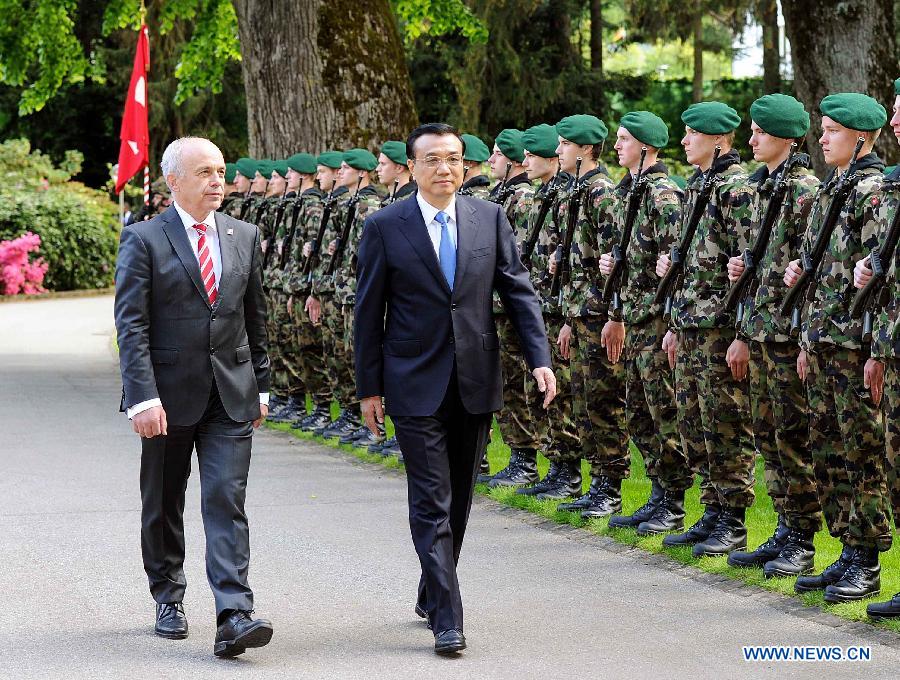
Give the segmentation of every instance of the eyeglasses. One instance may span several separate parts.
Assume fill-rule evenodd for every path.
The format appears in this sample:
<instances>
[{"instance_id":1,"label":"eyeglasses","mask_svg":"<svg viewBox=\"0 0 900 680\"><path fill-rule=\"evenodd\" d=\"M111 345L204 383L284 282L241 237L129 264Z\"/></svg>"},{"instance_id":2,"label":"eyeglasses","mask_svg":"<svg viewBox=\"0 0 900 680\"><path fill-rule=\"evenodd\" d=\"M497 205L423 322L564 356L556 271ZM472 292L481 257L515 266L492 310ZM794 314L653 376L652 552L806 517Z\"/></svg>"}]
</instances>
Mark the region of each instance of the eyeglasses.
<instances>
[{"instance_id":1,"label":"eyeglasses","mask_svg":"<svg viewBox=\"0 0 900 680\"><path fill-rule=\"evenodd\" d=\"M450 168L457 168L461 166L463 162L463 158L460 156L441 157L437 156L427 156L422 159L414 159L415 161L423 164L428 168L434 170L438 169L443 162Z\"/></svg>"}]
</instances>

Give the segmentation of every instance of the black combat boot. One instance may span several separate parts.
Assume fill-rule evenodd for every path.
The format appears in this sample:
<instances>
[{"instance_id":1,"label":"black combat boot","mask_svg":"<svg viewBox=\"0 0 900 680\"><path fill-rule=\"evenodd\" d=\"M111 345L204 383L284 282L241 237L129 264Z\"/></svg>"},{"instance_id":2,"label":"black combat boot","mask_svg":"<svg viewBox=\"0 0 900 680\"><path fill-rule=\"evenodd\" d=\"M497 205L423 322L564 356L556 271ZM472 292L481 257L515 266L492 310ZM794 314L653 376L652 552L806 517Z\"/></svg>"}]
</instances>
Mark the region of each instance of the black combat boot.
<instances>
[{"instance_id":1,"label":"black combat boot","mask_svg":"<svg viewBox=\"0 0 900 680\"><path fill-rule=\"evenodd\" d=\"M839 603L860 600L880 593L881 587L880 575L879 552L877 548L858 548L852 562L840 580L827 586L824 593L824 600L829 603Z\"/></svg>"},{"instance_id":2,"label":"black combat boot","mask_svg":"<svg viewBox=\"0 0 900 680\"><path fill-rule=\"evenodd\" d=\"M487 453L487 448L485 448L481 460L478 472L476 479L476 483L487 483L492 479L492 475L490 473L490 466Z\"/></svg>"},{"instance_id":3,"label":"black combat boot","mask_svg":"<svg viewBox=\"0 0 900 680\"><path fill-rule=\"evenodd\" d=\"M292 425L292 428L300 429L305 432L320 432L331 423L331 416L330 405L319 405L308 418Z\"/></svg>"},{"instance_id":4,"label":"black combat boot","mask_svg":"<svg viewBox=\"0 0 900 680\"><path fill-rule=\"evenodd\" d=\"M557 506L557 510L562 511L580 511L588 508L593 502L596 496L601 493L608 483L608 478L601 476L592 478L587 492L572 501L562 503Z\"/></svg>"},{"instance_id":5,"label":"black combat boot","mask_svg":"<svg viewBox=\"0 0 900 680\"><path fill-rule=\"evenodd\" d=\"M270 414L275 414L279 410L285 406L287 399L279 396L274 394L270 394L269 404L268 405Z\"/></svg>"},{"instance_id":6,"label":"black combat boot","mask_svg":"<svg viewBox=\"0 0 900 680\"><path fill-rule=\"evenodd\" d=\"M591 500L591 505L581 512L582 519L595 519L603 517L607 517L621 510L621 479L607 479L607 483L601 487Z\"/></svg>"},{"instance_id":7,"label":"black combat boot","mask_svg":"<svg viewBox=\"0 0 900 680\"><path fill-rule=\"evenodd\" d=\"M707 539L715 526L722 508L715 506L707 505L704 513L699 520L684 533L676 534L670 534L663 539L663 546L669 547L682 546L692 546ZM650 522L639 525L638 533L643 535L641 530Z\"/></svg>"},{"instance_id":8,"label":"black combat boot","mask_svg":"<svg viewBox=\"0 0 900 680\"><path fill-rule=\"evenodd\" d=\"M380 444L371 444L368 448L369 453L378 453L384 457L388 457L393 454L389 451L397 444L396 436L384 439Z\"/></svg>"},{"instance_id":9,"label":"black combat boot","mask_svg":"<svg viewBox=\"0 0 900 680\"><path fill-rule=\"evenodd\" d=\"M580 461L573 463L564 463L559 466L559 472L553 485L545 490L535 495L538 500L561 500L566 498L573 497L581 492L582 486L582 478L580 470Z\"/></svg>"},{"instance_id":10,"label":"black combat boot","mask_svg":"<svg viewBox=\"0 0 900 680\"><path fill-rule=\"evenodd\" d=\"M871 618L876 620L887 619L894 619L900 617L900 593L896 593L892 599L885 602L874 603L867 606L867 615Z\"/></svg>"},{"instance_id":11,"label":"black combat boot","mask_svg":"<svg viewBox=\"0 0 900 680\"><path fill-rule=\"evenodd\" d=\"M778 522L773 535L752 552L744 551L734 551L729 554L727 562L729 566L743 568L760 567L768 562L777 558L785 544L790 530L784 522L783 517L779 515Z\"/></svg>"},{"instance_id":12,"label":"black combat boot","mask_svg":"<svg viewBox=\"0 0 900 680\"><path fill-rule=\"evenodd\" d=\"M765 578L799 576L804 574L812 573L815 551L813 540L815 531L790 530L778 557L766 563L763 567Z\"/></svg>"},{"instance_id":13,"label":"black combat boot","mask_svg":"<svg viewBox=\"0 0 900 680\"><path fill-rule=\"evenodd\" d=\"M715 526L707 539L694 545L692 552L693 556L697 558L705 556L715 557L725 555L736 549L746 547L747 539L747 532L745 522L746 508L726 508L722 509Z\"/></svg>"},{"instance_id":14,"label":"black combat boot","mask_svg":"<svg viewBox=\"0 0 900 680\"><path fill-rule=\"evenodd\" d=\"M526 448L522 449L512 449L509 464L493 476L488 483L489 487L493 488L509 486L520 486L537 482L539 478L537 470L537 453L535 449Z\"/></svg>"},{"instance_id":15,"label":"black combat boot","mask_svg":"<svg viewBox=\"0 0 900 680\"><path fill-rule=\"evenodd\" d=\"M825 568L821 574L812 576L800 576L795 583L795 592L808 592L825 589L829 585L836 583L841 580L852 562L855 555L856 550L852 547L844 545L840 556L837 561Z\"/></svg>"},{"instance_id":16,"label":"black combat boot","mask_svg":"<svg viewBox=\"0 0 900 680\"><path fill-rule=\"evenodd\" d=\"M298 429L302 430L306 426L316 417L318 413L318 409L314 408L312 412L307 414L300 414L298 418L293 422L291 424L291 429Z\"/></svg>"},{"instance_id":17,"label":"black combat boot","mask_svg":"<svg viewBox=\"0 0 900 680\"><path fill-rule=\"evenodd\" d=\"M559 476L562 464L558 464L556 461L551 461L550 466L547 473L543 479L530 486L527 486L517 489L515 493L519 495L527 495L534 496L545 491L555 485L557 477Z\"/></svg>"},{"instance_id":18,"label":"black combat boot","mask_svg":"<svg viewBox=\"0 0 900 680\"><path fill-rule=\"evenodd\" d=\"M301 414L306 415L305 396L301 398L290 396L285 403L283 407L278 410L273 416L267 418L276 422L290 422L298 418Z\"/></svg>"},{"instance_id":19,"label":"black combat boot","mask_svg":"<svg viewBox=\"0 0 900 680\"><path fill-rule=\"evenodd\" d=\"M665 490L661 499L653 508L649 518L637 525L636 531L638 535L644 536L683 530L685 513L684 504L685 490ZM663 545L668 545L667 540L671 537L666 537L663 541ZM692 541L683 545L692 545Z\"/></svg>"},{"instance_id":20,"label":"black combat boot","mask_svg":"<svg viewBox=\"0 0 900 680\"><path fill-rule=\"evenodd\" d=\"M326 438L338 437L343 435L348 431L348 427L356 427L356 424L352 422L352 418L347 409L341 409L336 420L325 427L322 431L317 433Z\"/></svg>"},{"instance_id":21,"label":"black combat boot","mask_svg":"<svg viewBox=\"0 0 900 680\"><path fill-rule=\"evenodd\" d=\"M650 496L646 503L639 508L631 515L614 515L610 517L609 524L610 528L636 527L643 522L649 520L652 515L653 511L662 499L665 491L657 481L653 478Z\"/></svg>"}]
</instances>

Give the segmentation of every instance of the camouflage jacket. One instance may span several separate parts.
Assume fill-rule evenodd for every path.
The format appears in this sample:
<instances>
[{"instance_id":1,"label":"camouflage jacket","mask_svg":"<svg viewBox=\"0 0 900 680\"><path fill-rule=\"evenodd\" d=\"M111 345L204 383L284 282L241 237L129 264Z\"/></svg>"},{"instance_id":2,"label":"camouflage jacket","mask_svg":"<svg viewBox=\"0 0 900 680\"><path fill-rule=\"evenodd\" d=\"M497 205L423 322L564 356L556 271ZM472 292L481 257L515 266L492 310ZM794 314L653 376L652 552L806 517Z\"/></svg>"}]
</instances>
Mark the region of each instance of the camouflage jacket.
<instances>
[{"instance_id":1,"label":"camouflage jacket","mask_svg":"<svg viewBox=\"0 0 900 680\"><path fill-rule=\"evenodd\" d=\"M337 302L342 305L351 305L355 303L356 281L357 251L361 237L363 224L367 217L380 209L383 197L373 186L369 185L359 190L355 202L349 199L340 203L336 224L340 225L339 229L343 229L351 204L354 212L347 242L335 273L335 290Z\"/></svg>"},{"instance_id":2,"label":"camouflage jacket","mask_svg":"<svg viewBox=\"0 0 900 680\"><path fill-rule=\"evenodd\" d=\"M809 302L802 320L801 347L814 351L817 344L829 344L851 349L861 349L862 320L850 318L849 307L856 290L853 286L853 270L857 261L864 258L878 244L878 231L877 208L880 202L879 193L883 179L883 164L873 152L859 159L854 175L855 185L851 190L839 216L821 264L812 283L815 288L813 299ZM833 169L817 192L801 247L804 252L811 252L825 216L838 175Z\"/></svg>"},{"instance_id":3,"label":"camouflage jacket","mask_svg":"<svg viewBox=\"0 0 900 680\"><path fill-rule=\"evenodd\" d=\"M884 287L887 303L874 320L873 329L872 356L881 359L900 358L900 247L896 247ZM876 218L880 224L879 243L883 243L892 220L900 209L900 165L886 179L882 187L881 200L876 209Z\"/></svg>"},{"instance_id":4,"label":"camouflage jacket","mask_svg":"<svg viewBox=\"0 0 900 680\"><path fill-rule=\"evenodd\" d=\"M323 194L318 188L314 187L303 191L299 198L293 199L284 219L289 229L293 228L294 232L290 245L291 252L286 256L286 261L282 277L282 288L288 295L305 295L310 291L310 282L303 275L306 260L303 256L303 247L306 242L316 238L321 221L323 210Z\"/></svg>"},{"instance_id":5,"label":"camouflage jacket","mask_svg":"<svg viewBox=\"0 0 900 680\"><path fill-rule=\"evenodd\" d=\"M741 252L749 245L753 189L739 163L741 158L733 151L719 158L713 170L713 189L705 211L699 221L693 240L686 253L682 253L685 265L682 285L673 299L672 325L677 329L717 328L735 325L735 314L726 314L723 309L724 298L730 285L727 273L727 262L733 254ZM686 224L703 182L704 173L696 172L688 183L683 223Z\"/></svg>"},{"instance_id":6,"label":"camouflage jacket","mask_svg":"<svg viewBox=\"0 0 900 680\"><path fill-rule=\"evenodd\" d=\"M535 192L534 186L527 178L527 174L523 173L518 176L509 180L506 185L511 191L502 204L507 217L513 229L520 254L522 245L527 236L529 219ZM504 310L498 293L493 293L493 310L495 314L503 313ZM499 192L492 192L491 200L497 199Z\"/></svg>"},{"instance_id":7,"label":"camouflage jacket","mask_svg":"<svg viewBox=\"0 0 900 680\"><path fill-rule=\"evenodd\" d=\"M762 261L757 264L757 289L754 295L751 308L746 312L738 330L740 337L761 342L790 342L790 318L785 318L779 311L786 288L783 281L784 272L790 261L798 257L799 245L805 229L819 181L808 169L808 165L793 166L788 176L788 189L777 217ZM781 171L781 166L771 175L765 164L749 177L756 189L752 207L752 226L754 240L760 229L774 189L774 179Z\"/></svg>"},{"instance_id":8,"label":"camouflage jacket","mask_svg":"<svg viewBox=\"0 0 900 680\"><path fill-rule=\"evenodd\" d=\"M550 295L552 279L548 271L550 261L556 251L560 236L558 214L560 202L559 197L559 188L564 187L573 179L567 173L559 173L551 182L540 186L533 196L529 213L527 233L531 233L545 200L553 200L553 204L549 207L540 229L530 261L531 280L539 297L544 314L561 315L557 299ZM554 182L557 189L548 199L548 194L554 190Z\"/></svg>"},{"instance_id":9,"label":"camouflage jacket","mask_svg":"<svg viewBox=\"0 0 900 680\"><path fill-rule=\"evenodd\" d=\"M248 221L252 215L252 209L257 200L261 198L261 194L250 194L246 196L239 196L234 200L220 207L220 211L236 219L241 219L242 212L245 212L243 220Z\"/></svg>"},{"instance_id":10,"label":"camouflage jacket","mask_svg":"<svg viewBox=\"0 0 900 680\"><path fill-rule=\"evenodd\" d=\"M660 253L666 253L677 240L680 232L683 194L669 177L667 167L659 162L643 171L643 179L646 183L632 228L627 248L625 273L620 288L620 297L622 301L622 319L630 327L636 326L662 314L661 306L652 304L659 281L655 273L657 260ZM632 173L627 173L616 188L616 201L614 205L615 225L615 241L619 242L624 231L627 209L627 195L632 183Z\"/></svg>"},{"instance_id":11,"label":"camouflage jacket","mask_svg":"<svg viewBox=\"0 0 900 680\"><path fill-rule=\"evenodd\" d=\"M466 180L460 188L459 193L476 197L488 201L491 189L491 181L486 175L476 175Z\"/></svg>"},{"instance_id":12,"label":"camouflage jacket","mask_svg":"<svg viewBox=\"0 0 900 680\"><path fill-rule=\"evenodd\" d=\"M417 189L416 181L411 181L396 190L393 196L389 194L382 199L381 207L385 207L393 202L406 199L414 195Z\"/></svg>"},{"instance_id":13,"label":"camouflage jacket","mask_svg":"<svg viewBox=\"0 0 900 680\"><path fill-rule=\"evenodd\" d=\"M349 190L345 187L336 187L330 197L326 196L323 200L323 214L319 219L325 219L325 212L329 212L323 236L312 271L311 291L314 296L335 295L335 278L326 274L332 257L328 252L329 244L338 238L343 223L339 221L339 203L349 201ZM311 242L311 238L307 238L307 242ZM329 211L329 200L331 207Z\"/></svg>"},{"instance_id":14,"label":"camouflage jacket","mask_svg":"<svg viewBox=\"0 0 900 680\"><path fill-rule=\"evenodd\" d=\"M225 196L221 205L218 211L228 214L233 217L237 217L238 215L232 213L234 204L240 204L245 196L239 192L232 192Z\"/></svg>"},{"instance_id":15,"label":"camouflage jacket","mask_svg":"<svg viewBox=\"0 0 900 680\"><path fill-rule=\"evenodd\" d=\"M600 254L611 249L614 230L613 206L615 202L615 187L604 168L598 167L583 175L560 193L557 214L557 227L561 239L565 238L570 204L577 191L582 193L568 260L569 274L562 289L563 313L567 318L606 314L602 300L602 290L599 279L598 263Z\"/></svg>"},{"instance_id":16,"label":"camouflage jacket","mask_svg":"<svg viewBox=\"0 0 900 680\"><path fill-rule=\"evenodd\" d=\"M280 265L282 249L290 217L290 211L295 195L293 191L281 197L270 197L267 201L266 208L259 226L266 240L266 253L263 260L264 266L262 274L264 289L282 291L282 272ZM268 252L271 247L273 252Z\"/></svg>"}]
</instances>

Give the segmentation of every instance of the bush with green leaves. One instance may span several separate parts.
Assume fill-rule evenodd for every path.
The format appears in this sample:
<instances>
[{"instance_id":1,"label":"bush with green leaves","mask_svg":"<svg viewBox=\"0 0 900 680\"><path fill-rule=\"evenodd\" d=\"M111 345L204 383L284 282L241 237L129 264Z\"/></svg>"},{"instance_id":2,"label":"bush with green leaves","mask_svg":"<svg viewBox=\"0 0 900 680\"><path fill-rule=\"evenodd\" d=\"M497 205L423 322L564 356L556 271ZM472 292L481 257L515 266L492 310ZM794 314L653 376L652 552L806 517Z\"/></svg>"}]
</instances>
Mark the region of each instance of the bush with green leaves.
<instances>
[{"instance_id":1,"label":"bush with green leaves","mask_svg":"<svg viewBox=\"0 0 900 680\"><path fill-rule=\"evenodd\" d=\"M40 254L49 266L43 285L50 290L88 289L110 286L113 281L119 231L117 208L106 193L91 189L68 179L80 169L81 157L78 152L67 152L65 160L56 166L39 151L32 151L28 141L19 139L0 143L0 241L15 239L28 231L39 235L41 240Z\"/></svg>"}]
</instances>

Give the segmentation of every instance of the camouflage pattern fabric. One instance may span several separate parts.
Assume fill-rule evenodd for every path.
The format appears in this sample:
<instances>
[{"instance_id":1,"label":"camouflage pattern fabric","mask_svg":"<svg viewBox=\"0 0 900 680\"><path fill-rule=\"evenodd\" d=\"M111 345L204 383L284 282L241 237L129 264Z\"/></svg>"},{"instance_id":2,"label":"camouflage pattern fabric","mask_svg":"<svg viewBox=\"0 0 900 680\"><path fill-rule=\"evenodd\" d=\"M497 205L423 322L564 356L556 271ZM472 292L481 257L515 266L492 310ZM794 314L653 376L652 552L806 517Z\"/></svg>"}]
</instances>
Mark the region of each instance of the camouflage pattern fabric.
<instances>
[{"instance_id":1,"label":"camouflage pattern fabric","mask_svg":"<svg viewBox=\"0 0 900 680\"><path fill-rule=\"evenodd\" d=\"M335 289L338 302L342 305L353 305L355 300L356 281L357 250L361 238L363 225L366 218L381 208L382 197L374 187L370 185L360 189L354 208L355 212L349 233L348 240L344 248L342 258L335 273ZM347 217L347 211L350 204L350 199L340 201L336 224L339 235Z\"/></svg>"},{"instance_id":2,"label":"camouflage pattern fabric","mask_svg":"<svg viewBox=\"0 0 900 680\"><path fill-rule=\"evenodd\" d=\"M492 184L489 178L484 175L477 175L467 178L461 187L459 193L471 196L485 200L490 200L490 193Z\"/></svg>"},{"instance_id":3,"label":"camouflage pattern fabric","mask_svg":"<svg viewBox=\"0 0 900 680\"><path fill-rule=\"evenodd\" d=\"M883 403L885 422L885 430L887 457L887 466L888 490L895 523L900 515L900 359L895 358L886 360Z\"/></svg>"},{"instance_id":4,"label":"camouflage pattern fabric","mask_svg":"<svg viewBox=\"0 0 900 680\"><path fill-rule=\"evenodd\" d=\"M531 376L523 357L517 334L509 318L504 314L495 314L495 322L500 343L500 353L503 381L503 407L496 415L504 443L513 448L526 448L537 449L541 448L541 441L547 437L548 425L547 414L542 407L541 402L535 398L535 390Z\"/></svg>"},{"instance_id":5,"label":"camouflage pattern fabric","mask_svg":"<svg viewBox=\"0 0 900 680\"><path fill-rule=\"evenodd\" d=\"M557 395L545 413L542 407L543 395L536 396L537 410L544 414L549 426L544 432L542 451L550 461L579 461L583 450L580 436L574 420L573 405L571 361L563 358L555 341L565 321L560 315L545 314L544 317L552 355L552 363L557 382ZM532 389L536 392L534 381L529 378Z\"/></svg>"},{"instance_id":6,"label":"camouflage pattern fabric","mask_svg":"<svg viewBox=\"0 0 900 680\"><path fill-rule=\"evenodd\" d=\"M883 359L900 358L900 246L897 247L892 263L883 263L889 265L888 278L883 289L885 304L874 320L873 327L872 356ZM900 209L900 166L887 179L883 185L879 203L875 208L875 218L880 225L878 239L881 244L887 235L887 231L895 215Z\"/></svg>"}]
</instances>

